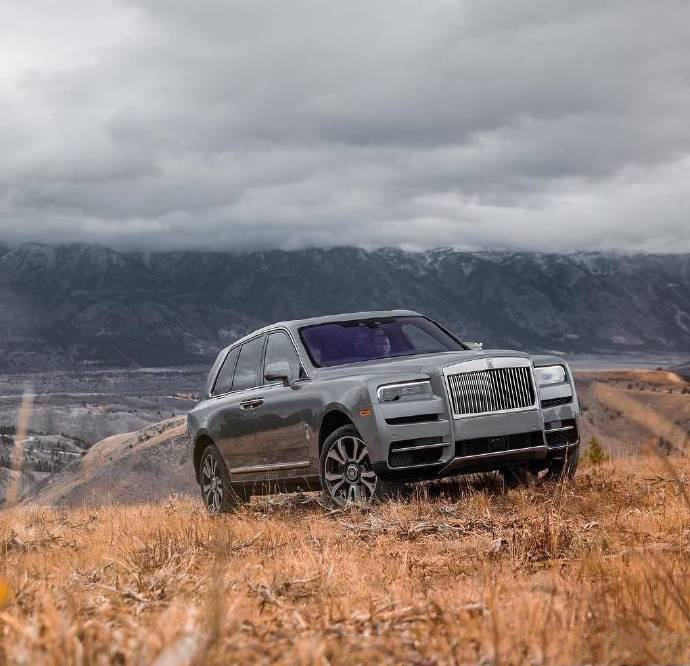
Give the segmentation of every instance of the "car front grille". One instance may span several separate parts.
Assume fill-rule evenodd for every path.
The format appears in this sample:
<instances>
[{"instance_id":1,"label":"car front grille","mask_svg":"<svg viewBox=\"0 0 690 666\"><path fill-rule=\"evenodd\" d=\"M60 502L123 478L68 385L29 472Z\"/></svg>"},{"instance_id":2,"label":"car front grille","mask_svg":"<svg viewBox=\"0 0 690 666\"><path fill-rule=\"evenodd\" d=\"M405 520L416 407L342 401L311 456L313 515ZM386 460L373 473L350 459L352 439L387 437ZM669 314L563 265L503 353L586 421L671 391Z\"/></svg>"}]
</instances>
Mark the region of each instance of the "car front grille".
<instances>
[{"instance_id":1,"label":"car front grille","mask_svg":"<svg viewBox=\"0 0 690 666\"><path fill-rule=\"evenodd\" d=\"M457 416L501 412L529 408L535 404L535 393L530 368L523 366L470 371L447 375L447 382L453 413Z\"/></svg>"}]
</instances>

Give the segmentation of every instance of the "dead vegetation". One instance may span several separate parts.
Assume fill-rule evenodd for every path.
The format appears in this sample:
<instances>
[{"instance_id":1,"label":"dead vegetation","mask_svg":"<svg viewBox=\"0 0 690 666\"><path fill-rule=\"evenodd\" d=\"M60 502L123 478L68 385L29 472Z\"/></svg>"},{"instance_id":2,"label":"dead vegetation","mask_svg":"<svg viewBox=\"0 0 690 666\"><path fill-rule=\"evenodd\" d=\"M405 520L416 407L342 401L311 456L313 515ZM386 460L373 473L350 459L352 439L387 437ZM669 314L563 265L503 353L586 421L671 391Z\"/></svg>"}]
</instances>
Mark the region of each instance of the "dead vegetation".
<instances>
[{"instance_id":1,"label":"dead vegetation","mask_svg":"<svg viewBox=\"0 0 690 666\"><path fill-rule=\"evenodd\" d=\"M0 614L1 662L33 664L140 664L263 663L570 664L669 664L690 662L690 507L687 503L689 465L680 457L672 467L657 457L642 457L583 468L574 481L504 492L493 479L456 480L421 488L410 500L385 503L368 511L354 509L327 511L310 494L258 499L235 515L209 518L195 499L174 498L163 504L70 509L19 506L0 513L0 575L9 585Z\"/></svg>"}]
</instances>

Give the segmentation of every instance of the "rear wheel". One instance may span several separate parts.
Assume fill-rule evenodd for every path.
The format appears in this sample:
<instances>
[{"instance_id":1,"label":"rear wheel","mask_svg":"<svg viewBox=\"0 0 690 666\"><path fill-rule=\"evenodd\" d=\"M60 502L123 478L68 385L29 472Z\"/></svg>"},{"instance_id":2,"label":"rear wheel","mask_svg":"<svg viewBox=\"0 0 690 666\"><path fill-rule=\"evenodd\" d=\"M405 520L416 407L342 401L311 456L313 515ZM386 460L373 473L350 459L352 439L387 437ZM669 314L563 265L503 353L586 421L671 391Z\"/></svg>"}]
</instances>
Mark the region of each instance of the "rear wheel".
<instances>
[{"instance_id":1,"label":"rear wheel","mask_svg":"<svg viewBox=\"0 0 690 666\"><path fill-rule=\"evenodd\" d=\"M199 476L202 498L209 513L214 514L229 512L235 509L242 503L248 500L246 494L232 486L225 464L219 451L215 445L209 444L204 450L200 461Z\"/></svg>"},{"instance_id":2,"label":"rear wheel","mask_svg":"<svg viewBox=\"0 0 690 666\"><path fill-rule=\"evenodd\" d=\"M355 504L363 506L369 505L377 499L395 493L399 488L398 484L387 483L381 480L372 469L367 446L353 425L345 425L333 432L324 442L320 460L320 473L322 486L326 500L340 506Z\"/></svg>"}]
</instances>

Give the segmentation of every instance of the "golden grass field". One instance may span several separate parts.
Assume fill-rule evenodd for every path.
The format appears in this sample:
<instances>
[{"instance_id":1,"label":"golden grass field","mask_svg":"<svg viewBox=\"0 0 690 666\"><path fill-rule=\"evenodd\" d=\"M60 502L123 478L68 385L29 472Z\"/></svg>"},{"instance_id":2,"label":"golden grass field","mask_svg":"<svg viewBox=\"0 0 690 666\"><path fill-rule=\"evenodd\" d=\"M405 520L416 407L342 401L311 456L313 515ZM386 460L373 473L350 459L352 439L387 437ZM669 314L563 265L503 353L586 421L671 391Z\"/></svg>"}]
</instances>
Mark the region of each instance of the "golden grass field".
<instances>
[{"instance_id":1,"label":"golden grass field","mask_svg":"<svg viewBox=\"0 0 690 666\"><path fill-rule=\"evenodd\" d=\"M690 506L687 494L690 465L684 458L664 459L651 455L581 468L574 481L505 491L496 479L460 480L419 488L411 500L386 502L371 509L326 510L311 495L258 498L234 515L208 517L197 499L171 499L168 503L59 510L22 504L0 513L0 604L1 662L31 664L217 664L257 662L287 664L677 664L690 662Z\"/></svg>"}]
</instances>

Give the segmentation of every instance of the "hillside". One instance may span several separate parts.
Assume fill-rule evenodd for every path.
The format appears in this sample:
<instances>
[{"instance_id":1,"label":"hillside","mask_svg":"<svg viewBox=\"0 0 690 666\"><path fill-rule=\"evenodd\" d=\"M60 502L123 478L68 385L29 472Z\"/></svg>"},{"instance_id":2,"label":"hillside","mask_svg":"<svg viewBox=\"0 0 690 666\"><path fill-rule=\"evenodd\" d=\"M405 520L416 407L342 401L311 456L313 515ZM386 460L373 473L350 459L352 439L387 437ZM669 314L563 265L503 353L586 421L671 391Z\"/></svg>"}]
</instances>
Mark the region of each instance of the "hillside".
<instances>
[{"instance_id":1,"label":"hillside","mask_svg":"<svg viewBox=\"0 0 690 666\"><path fill-rule=\"evenodd\" d=\"M313 249L236 254L214 252L120 253L101 247L74 245L52 247L34 244L0 249L0 372L22 372L62 368L87 368L103 366L161 366L205 363L225 343L258 326L277 320L337 312L402 307L420 310L444 322L467 339L485 341L485 347L516 347L534 351L615 352L690 351L690 255L627 255L606 253L550 254L497 252L471 253L446 249L415 253L394 249L366 250L354 248Z\"/></svg>"},{"instance_id":2,"label":"hillside","mask_svg":"<svg viewBox=\"0 0 690 666\"><path fill-rule=\"evenodd\" d=\"M658 371L628 370L621 371L578 372L575 376L582 415L580 422L583 442L589 442L593 436L614 456L636 454L647 445L664 454L687 454L690 450L690 379L672 372Z\"/></svg>"},{"instance_id":3,"label":"hillside","mask_svg":"<svg viewBox=\"0 0 690 666\"><path fill-rule=\"evenodd\" d=\"M96 663L176 665L189 664L500 664L504 666L527 664L677 664L690 662L689 556L690 507L687 503L687 459L677 458L672 468L666 458L651 456L582 469L573 481L502 493L496 485L458 482L435 485L408 502L386 502L370 510L326 511L310 497L287 496L262 499L232 515L209 519L197 500L175 499L153 504L55 509L26 505L0 512L0 606L0 662L35 664Z\"/></svg>"},{"instance_id":4,"label":"hillside","mask_svg":"<svg viewBox=\"0 0 690 666\"><path fill-rule=\"evenodd\" d=\"M191 469L191 463L187 448L186 421L184 417L175 417L134 432L111 436L93 445L84 456L60 472L51 476L33 490L29 499L34 502L61 505L128 503L158 501L176 493L196 494L197 490Z\"/></svg>"}]
</instances>

